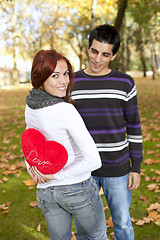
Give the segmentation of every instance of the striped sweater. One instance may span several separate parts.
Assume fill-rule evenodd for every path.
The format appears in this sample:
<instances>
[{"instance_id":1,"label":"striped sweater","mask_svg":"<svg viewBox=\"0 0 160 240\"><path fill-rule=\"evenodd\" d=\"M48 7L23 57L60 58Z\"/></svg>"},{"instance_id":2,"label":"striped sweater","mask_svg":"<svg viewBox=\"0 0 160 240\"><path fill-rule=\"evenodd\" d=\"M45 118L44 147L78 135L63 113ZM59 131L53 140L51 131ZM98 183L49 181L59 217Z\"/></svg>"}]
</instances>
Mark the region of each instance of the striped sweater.
<instances>
[{"instance_id":1,"label":"striped sweater","mask_svg":"<svg viewBox=\"0 0 160 240\"><path fill-rule=\"evenodd\" d=\"M142 159L142 138L141 127L138 108L137 95L136 87L133 78L126 74L116 70L113 70L108 74L104 76L95 76L87 75L83 70L75 73L74 88L73 86L72 98L75 102L75 106L81 115L87 127L95 142L101 157L102 163L102 167L92 173L93 176L106 177L115 177L122 176L130 172L140 172L140 166Z\"/></svg>"}]
</instances>

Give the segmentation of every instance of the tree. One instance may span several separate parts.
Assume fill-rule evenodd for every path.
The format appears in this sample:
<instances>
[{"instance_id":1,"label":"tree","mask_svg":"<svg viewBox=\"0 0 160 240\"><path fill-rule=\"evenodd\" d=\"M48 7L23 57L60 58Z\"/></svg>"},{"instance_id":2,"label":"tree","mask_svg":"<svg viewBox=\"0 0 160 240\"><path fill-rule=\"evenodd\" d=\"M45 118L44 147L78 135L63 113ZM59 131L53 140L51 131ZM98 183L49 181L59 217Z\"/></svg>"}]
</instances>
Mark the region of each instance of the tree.
<instances>
[{"instance_id":1,"label":"tree","mask_svg":"<svg viewBox=\"0 0 160 240\"><path fill-rule=\"evenodd\" d=\"M22 1L21 2L21 6L19 0L15 1L11 1L7 3L2 5L3 7L2 16L7 19L6 22L7 22L7 26L5 30L3 35L5 40L6 40L7 52L12 54L14 66L13 65L12 80L11 84L15 84L19 83L18 76L17 61L17 57L19 54L20 47L22 46L23 30L23 22L26 17L27 9L31 1L32 0L28 0L26 4L24 0Z\"/></svg>"},{"instance_id":2,"label":"tree","mask_svg":"<svg viewBox=\"0 0 160 240\"><path fill-rule=\"evenodd\" d=\"M89 35L94 26L108 22L113 22L116 14L116 10L115 9L117 0L107 0L109 1L103 0L99 0L98 2L95 0L82 1L78 1L77 5L77 0L73 0L71 4L66 5L71 12L72 13L70 21L68 21L67 29L63 35L63 40L65 40L71 46L73 50L76 54L78 56L80 65L79 67L80 69L84 68L87 60L87 59L88 34ZM106 18L107 15L107 20Z\"/></svg>"},{"instance_id":3,"label":"tree","mask_svg":"<svg viewBox=\"0 0 160 240\"><path fill-rule=\"evenodd\" d=\"M134 20L135 24L134 25L134 30L133 34L136 34L136 38L135 42L136 42L137 49L139 53L143 68L144 76L147 74L145 74L146 68L146 58L144 54L145 52L144 50L146 45L150 50L150 64L153 74L153 79L155 78L155 74L158 73L159 63L158 59L159 59L157 52L158 45L156 44L159 42L160 38L159 31L160 33L160 18L159 20L160 5L158 1L156 0L148 1L150 0L143 0L139 1L133 0L134 1L129 1L128 8L129 13L130 11L130 15Z\"/></svg>"},{"instance_id":4,"label":"tree","mask_svg":"<svg viewBox=\"0 0 160 240\"><path fill-rule=\"evenodd\" d=\"M118 8L117 17L116 17L114 25L118 32L119 30L120 32L121 26L122 28L123 21L125 14L125 13L127 6L127 2L129 1L125 0L118 0Z\"/></svg>"}]
</instances>

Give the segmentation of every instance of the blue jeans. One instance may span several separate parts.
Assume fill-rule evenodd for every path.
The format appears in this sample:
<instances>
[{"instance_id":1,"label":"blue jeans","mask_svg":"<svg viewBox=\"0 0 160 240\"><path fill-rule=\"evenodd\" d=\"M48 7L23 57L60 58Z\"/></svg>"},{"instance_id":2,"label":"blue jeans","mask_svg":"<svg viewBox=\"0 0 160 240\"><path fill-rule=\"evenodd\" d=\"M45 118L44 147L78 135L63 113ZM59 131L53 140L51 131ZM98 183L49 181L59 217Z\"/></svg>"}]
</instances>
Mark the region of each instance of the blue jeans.
<instances>
[{"instance_id":1,"label":"blue jeans","mask_svg":"<svg viewBox=\"0 0 160 240\"><path fill-rule=\"evenodd\" d=\"M77 236L75 232L75 234L78 240L84 239L88 240L107 240L106 231L106 227L105 216L98 188L95 182L92 177L87 180L76 184L50 187L43 189L37 189L37 198L38 206L42 211L45 217L47 223L50 236L50 240L71 240L72 226L72 216L74 216L75 222L80 227L77 232ZM83 238L79 235L78 231L83 231L85 238Z\"/></svg>"},{"instance_id":2,"label":"blue jeans","mask_svg":"<svg viewBox=\"0 0 160 240\"><path fill-rule=\"evenodd\" d=\"M114 231L114 239L117 240L134 240L134 234L130 216L129 211L132 199L132 194L131 190L128 190L128 173L127 175L120 177L105 177L107 178L99 177L93 177L95 180L100 190L101 185L108 204L112 218Z\"/></svg>"}]
</instances>

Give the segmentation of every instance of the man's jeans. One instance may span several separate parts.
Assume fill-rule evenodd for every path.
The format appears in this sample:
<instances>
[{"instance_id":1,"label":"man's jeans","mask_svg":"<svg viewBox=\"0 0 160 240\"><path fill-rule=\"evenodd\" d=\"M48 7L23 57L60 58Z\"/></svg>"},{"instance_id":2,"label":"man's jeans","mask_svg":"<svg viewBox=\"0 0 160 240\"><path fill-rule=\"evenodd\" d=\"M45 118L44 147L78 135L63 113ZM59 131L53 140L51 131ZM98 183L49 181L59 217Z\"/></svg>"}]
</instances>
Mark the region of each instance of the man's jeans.
<instances>
[{"instance_id":1,"label":"man's jeans","mask_svg":"<svg viewBox=\"0 0 160 240\"><path fill-rule=\"evenodd\" d=\"M79 227L77 233L75 233L77 240L85 239L88 240L107 240L106 231L106 227L105 216L98 188L95 182L92 177L80 183L70 185L49 187L44 189L37 189L37 198L38 206L42 211L45 217L47 223L50 236L50 240L71 240L72 226L72 215L74 216L75 226L77 223ZM81 239L81 232L85 233Z\"/></svg>"},{"instance_id":2,"label":"man's jeans","mask_svg":"<svg viewBox=\"0 0 160 240\"><path fill-rule=\"evenodd\" d=\"M130 216L129 212L129 208L131 204L132 199L132 195L131 190L128 190L128 173L127 175L120 177L105 177L107 178L100 177L93 177L96 181L97 184L100 190L100 186L102 186L104 194L106 198L110 211L112 218L114 230L114 239L117 240L134 240L134 234Z\"/></svg>"}]
</instances>

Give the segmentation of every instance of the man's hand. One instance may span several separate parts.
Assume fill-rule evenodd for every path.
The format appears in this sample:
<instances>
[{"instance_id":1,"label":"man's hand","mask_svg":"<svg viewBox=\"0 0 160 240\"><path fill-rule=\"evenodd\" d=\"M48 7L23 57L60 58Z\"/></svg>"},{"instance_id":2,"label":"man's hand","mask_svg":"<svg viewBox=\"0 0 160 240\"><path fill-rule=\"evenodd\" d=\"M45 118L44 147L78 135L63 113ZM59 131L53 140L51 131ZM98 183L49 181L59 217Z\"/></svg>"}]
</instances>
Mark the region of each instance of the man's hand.
<instances>
[{"instance_id":1,"label":"man's hand","mask_svg":"<svg viewBox=\"0 0 160 240\"><path fill-rule=\"evenodd\" d=\"M138 173L134 172L130 172L129 174L128 181L128 189L130 190L134 190L138 188L140 184L141 179L141 175Z\"/></svg>"}]
</instances>

